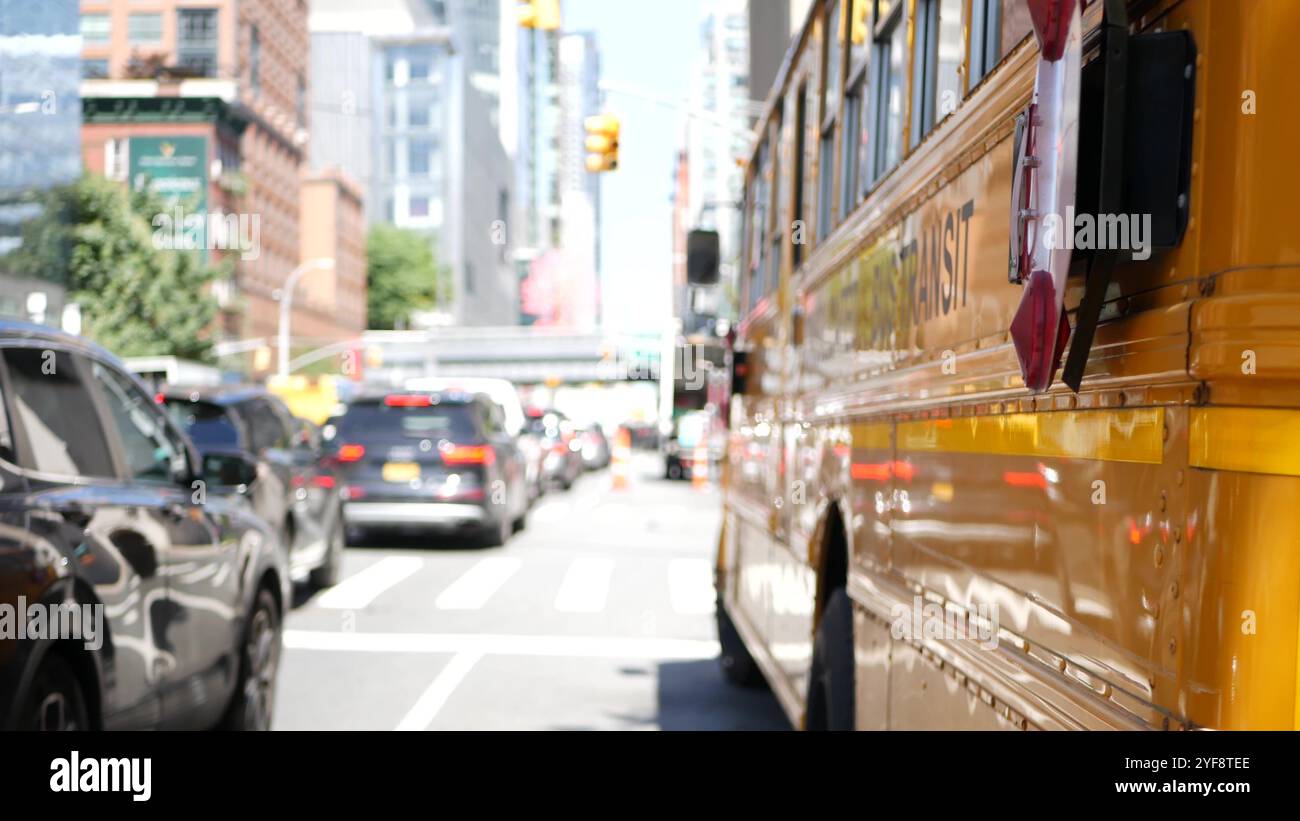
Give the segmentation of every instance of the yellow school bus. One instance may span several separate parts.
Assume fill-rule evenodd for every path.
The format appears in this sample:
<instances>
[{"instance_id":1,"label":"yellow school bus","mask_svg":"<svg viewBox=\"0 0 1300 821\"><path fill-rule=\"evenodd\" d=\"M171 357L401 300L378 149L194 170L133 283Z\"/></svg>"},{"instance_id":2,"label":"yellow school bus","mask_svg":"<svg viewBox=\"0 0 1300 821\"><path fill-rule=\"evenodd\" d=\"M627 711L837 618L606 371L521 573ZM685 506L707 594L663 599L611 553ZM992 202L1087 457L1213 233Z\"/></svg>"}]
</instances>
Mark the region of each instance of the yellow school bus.
<instances>
[{"instance_id":1,"label":"yellow school bus","mask_svg":"<svg viewBox=\"0 0 1300 821\"><path fill-rule=\"evenodd\" d=\"M824 0L814 2L771 90L747 164L741 293L717 577L723 670L737 683L765 678L797 728L1300 729L1300 106L1291 85L1300 72L1300 2L1286 0ZM1048 210L1066 204L1070 214L1049 227Z\"/></svg>"}]
</instances>

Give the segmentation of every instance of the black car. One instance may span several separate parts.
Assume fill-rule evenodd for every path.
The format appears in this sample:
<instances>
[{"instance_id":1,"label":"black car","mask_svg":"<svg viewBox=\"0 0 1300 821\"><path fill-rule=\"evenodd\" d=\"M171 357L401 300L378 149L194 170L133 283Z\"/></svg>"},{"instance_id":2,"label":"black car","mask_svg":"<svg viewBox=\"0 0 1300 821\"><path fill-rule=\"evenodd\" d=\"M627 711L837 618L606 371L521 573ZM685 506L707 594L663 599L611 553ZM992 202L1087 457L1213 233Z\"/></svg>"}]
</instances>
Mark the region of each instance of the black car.
<instances>
[{"instance_id":1,"label":"black car","mask_svg":"<svg viewBox=\"0 0 1300 821\"><path fill-rule=\"evenodd\" d=\"M247 495L256 513L278 530L280 543L286 547L292 582L308 580L315 587L331 586L338 581L345 539L341 517L341 502L334 477L321 460L320 443L309 422L294 417L279 398L260 387L168 388L157 394L171 416L189 435L202 454L238 453L256 464L260 479Z\"/></svg>"},{"instance_id":2,"label":"black car","mask_svg":"<svg viewBox=\"0 0 1300 821\"><path fill-rule=\"evenodd\" d=\"M565 490L570 489L585 469L581 451L582 441L574 424L566 415L556 410L530 409L527 413L527 428L541 443L543 451L543 478L547 483L558 486Z\"/></svg>"},{"instance_id":3,"label":"black car","mask_svg":"<svg viewBox=\"0 0 1300 821\"><path fill-rule=\"evenodd\" d=\"M8 631L0 645L0 727L37 729L266 728L270 723L281 644L281 623L289 597L288 572L274 532L238 500L213 489L256 486L253 465L232 455L204 459L143 388L110 354L75 338L27 324L0 321L0 631Z\"/></svg>"},{"instance_id":4,"label":"black car","mask_svg":"<svg viewBox=\"0 0 1300 821\"><path fill-rule=\"evenodd\" d=\"M525 460L505 424L500 406L480 395L446 391L389 393L354 399L343 414L325 425L344 498L343 517L354 540L368 530L434 531L477 535L489 546L505 544L514 529L522 528L529 501Z\"/></svg>"}]
</instances>

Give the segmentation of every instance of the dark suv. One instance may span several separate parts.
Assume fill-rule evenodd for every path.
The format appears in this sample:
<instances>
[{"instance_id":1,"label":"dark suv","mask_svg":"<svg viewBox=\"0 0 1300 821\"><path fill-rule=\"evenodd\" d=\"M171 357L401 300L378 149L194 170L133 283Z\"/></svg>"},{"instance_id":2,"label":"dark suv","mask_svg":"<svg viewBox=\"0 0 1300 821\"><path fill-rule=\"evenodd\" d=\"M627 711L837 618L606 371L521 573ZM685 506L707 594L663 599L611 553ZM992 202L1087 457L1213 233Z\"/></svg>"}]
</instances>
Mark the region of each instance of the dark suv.
<instances>
[{"instance_id":1,"label":"dark suv","mask_svg":"<svg viewBox=\"0 0 1300 821\"><path fill-rule=\"evenodd\" d=\"M317 588L337 583L345 540L340 514L341 503L333 474L322 465L319 442L308 423L293 416L281 400L261 387L223 387L219 388L167 388L158 395L172 419L188 433L201 454L238 454L256 464L259 478L247 496L257 514L275 527L286 550L292 581L309 580Z\"/></svg>"},{"instance_id":2,"label":"dark suv","mask_svg":"<svg viewBox=\"0 0 1300 821\"><path fill-rule=\"evenodd\" d=\"M476 534L492 547L506 543L513 529L522 528L528 504L525 462L511 434L507 432L501 408L483 395L436 391L395 393L359 398L349 403L345 414L329 421L325 428L345 499L344 519L356 539L367 529L418 530Z\"/></svg>"},{"instance_id":3,"label":"dark suv","mask_svg":"<svg viewBox=\"0 0 1300 821\"><path fill-rule=\"evenodd\" d=\"M287 569L272 530L239 501L215 490L256 485L252 464L231 455L204 460L138 382L109 353L75 338L31 325L0 321L0 606L24 632L0 642L0 727L30 729L269 727L280 653L282 616L289 594Z\"/></svg>"}]
</instances>

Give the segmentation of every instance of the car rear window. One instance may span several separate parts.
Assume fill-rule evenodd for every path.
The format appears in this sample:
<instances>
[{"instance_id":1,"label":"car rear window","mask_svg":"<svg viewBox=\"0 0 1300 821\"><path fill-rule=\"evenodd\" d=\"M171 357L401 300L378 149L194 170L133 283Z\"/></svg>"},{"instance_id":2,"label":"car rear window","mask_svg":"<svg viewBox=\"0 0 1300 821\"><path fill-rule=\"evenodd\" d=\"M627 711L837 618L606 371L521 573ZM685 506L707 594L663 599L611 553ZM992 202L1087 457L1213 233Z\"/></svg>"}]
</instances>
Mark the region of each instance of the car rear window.
<instances>
[{"instance_id":1,"label":"car rear window","mask_svg":"<svg viewBox=\"0 0 1300 821\"><path fill-rule=\"evenodd\" d=\"M480 438L475 424L472 406L463 404L445 404L416 407L397 407L377 402L365 402L351 405L338 422L336 440L361 442L395 438L444 439L455 442L473 442Z\"/></svg>"},{"instance_id":2,"label":"car rear window","mask_svg":"<svg viewBox=\"0 0 1300 821\"><path fill-rule=\"evenodd\" d=\"M210 402L179 399L167 399L166 404L168 415L187 432L197 447L202 449L215 448L240 448L240 433L237 424L229 412L224 407Z\"/></svg>"}]
</instances>

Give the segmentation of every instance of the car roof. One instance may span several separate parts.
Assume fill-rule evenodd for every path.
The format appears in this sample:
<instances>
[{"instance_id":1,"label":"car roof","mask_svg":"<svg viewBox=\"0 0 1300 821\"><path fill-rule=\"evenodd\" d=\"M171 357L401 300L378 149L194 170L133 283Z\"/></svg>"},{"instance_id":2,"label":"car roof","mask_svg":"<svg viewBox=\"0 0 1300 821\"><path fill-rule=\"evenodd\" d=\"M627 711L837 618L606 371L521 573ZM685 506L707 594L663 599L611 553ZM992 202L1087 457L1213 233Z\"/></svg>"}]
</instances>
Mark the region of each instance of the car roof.
<instances>
[{"instance_id":1,"label":"car roof","mask_svg":"<svg viewBox=\"0 0 1300 821\"><path fill-rule=\"evenodd\" d=\"M273 396L266 388L254 385L190 386L166 385L158 392L167 400L201 401L223 406L235 405L252 399Z\"/></svg>"},{"instance_id":2,"label":"car roof","mask_svg":"<svg viewBox=\"0 0 1300 821\"><path fill-rule=\"evenodd\" d=\"M354 404L382 402L387 396L429 396L438 398L438 403L455 404L469 404L481 401L491 401L490 397L485 394L474 392L443 390L399 390L376 391L369 390L352 397L346 404L350 406Z\"/></svg>"},{"instance_id":3,"label":"car roof","mask_svg":"<svg viewBox=\"0 0 1300 821\"><path fill-rule=\"evenodd\" d=\"M102 347L86 339L49 326L41 325L9 317L0 317L0 344L13 340L46 342L58 346L88 354L110 361L125 371L125 367L121 359Z\"/></svg>"}]
</instances>

